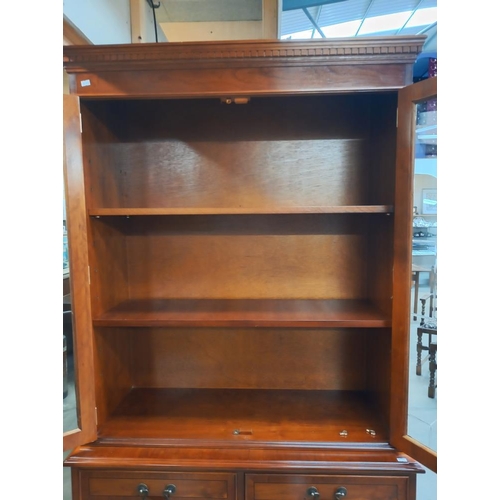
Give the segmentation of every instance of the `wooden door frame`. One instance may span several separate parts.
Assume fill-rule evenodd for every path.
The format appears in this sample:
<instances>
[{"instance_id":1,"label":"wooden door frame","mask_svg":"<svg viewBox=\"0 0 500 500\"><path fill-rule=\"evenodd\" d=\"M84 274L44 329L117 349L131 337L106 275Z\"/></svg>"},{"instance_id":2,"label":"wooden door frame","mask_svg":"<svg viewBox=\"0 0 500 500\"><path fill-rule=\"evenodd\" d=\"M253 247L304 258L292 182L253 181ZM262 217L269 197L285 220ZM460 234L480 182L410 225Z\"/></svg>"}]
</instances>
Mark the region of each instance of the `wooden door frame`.
<instances>
[{"instance_id":1,"label":"wooden door frame","mask_svg":"<svg viewBox=\"0 0 500 500\"><path fill-rule=\"evenodd\" d=\"M391 391L392 395L391 408L391 444L433 471L437 473L437 452L429 448L407 434L409 363L410 312L411 255L413 206L412 197L407 194L413 192L414 162L414 129L416 108L415 104L437 96L437 76L415 83L400 90L398 96L398 117L396 171L395 213L394 274L394 287L393 291L394 301L392 350Z\"/></svg>"},{"instance_id":2,"label":"wooden door frame","mask_svg":"<svg viewBox=\"0 0 500 500\"><path fill-rule=\"evenodd\" d=\"M68 236L70 279L73 319L73 343L75 366L75 389L79 427L63 434L63 451L68 451L83 443L94 441L97 436L93 355L93 343L88 254L85 250L88 244L87 235L87 211L85 202L79 97L65 94L63 98L64 124L64 179L66 203L66 216L68 224Z\"/></svg>"}]
</instances>

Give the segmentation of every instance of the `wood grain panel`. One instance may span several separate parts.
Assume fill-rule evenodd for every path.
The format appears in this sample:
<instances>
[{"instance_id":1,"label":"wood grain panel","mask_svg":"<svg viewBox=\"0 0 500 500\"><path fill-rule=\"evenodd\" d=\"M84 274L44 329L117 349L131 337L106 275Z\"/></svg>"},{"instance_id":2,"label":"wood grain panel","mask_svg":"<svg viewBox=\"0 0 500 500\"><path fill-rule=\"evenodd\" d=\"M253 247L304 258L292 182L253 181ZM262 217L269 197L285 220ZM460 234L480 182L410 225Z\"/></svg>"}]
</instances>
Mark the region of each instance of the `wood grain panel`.
<instances>
[{"instance_id":1,"label":"wood grain panel","mask_svg":"<svg viewBox=\"0 0 500 500\"><path fill-rule=\"evenodd\" d=\"M351 65L323 65L302 67L234 68L202 68L203 60L198 69L145 70L138 72L131 79L128 71L97 71L93 73L84 72L70 75L71 90L81 96L96 97L114 97L127 96L139 98L150 97L184 98L206 96L220 97L257 96L326 93L334 91L344 92L349 91L394 90L402 87L411 81L411 68L415 58L411 56L408 66L409 70L400 64L383 64L383 71L379 64ZM90 80L91 85L81 84Z\"/></svg>"},{"instance_id":2,"label":"wood grain panel","mask_svg":"<svg viewBox=\"0 0 500 500\"><path fill-rule=\"evenodd\" d=\"M365 330L356 330L230 329L134 329L132 344L134 355L134 387L181 388L247 388L333 390L362 390L366 388L366 338L368 334ZM377 335L371 331L369 335Z\"/></svg>"}]
</instances>

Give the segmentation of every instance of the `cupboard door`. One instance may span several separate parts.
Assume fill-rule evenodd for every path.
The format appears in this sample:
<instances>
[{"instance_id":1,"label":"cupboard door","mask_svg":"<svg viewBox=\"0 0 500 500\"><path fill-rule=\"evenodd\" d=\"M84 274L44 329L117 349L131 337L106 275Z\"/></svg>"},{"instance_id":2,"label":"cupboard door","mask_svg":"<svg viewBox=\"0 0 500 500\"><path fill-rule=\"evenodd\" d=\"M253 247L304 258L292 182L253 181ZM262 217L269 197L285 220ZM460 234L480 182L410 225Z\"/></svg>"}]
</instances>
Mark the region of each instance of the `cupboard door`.
<instances>
[{"instance_id":1,"label":"cupboard door","mask_svg":"<svg viewBox=\"0 0 500 500\"><path fill-rule=\"evenodd\" d=\"M64 429L63 440L63 450L70 450L78 445L95 440L97 436L96 429L95 408L92 331L89 282L89 266L87 248L87 214L84 190L84 183L81 124L78 98L71 95L64 95L63 109L64 113L64 177L69 260L72 326L72 341L74 365L74 375L75 415L70 429Z\"/></svg>"},{"instance_id":2,"label":"cupboard door","mask_svg":"<svg viewBox=\"0 0 500 500\"><path fill-rule=\"evenodd\" d=\"M398 98L398 119L396 173L395 236L393 339L392 356L391 444L435 472L437 471L437 455L435 440L428 439L413 426L411 414L415 396L420 398L420 407L434 405L433 415L435 415L436 393L436 360L437 340L436 302L437 293L435 275L437 271L436 239L437 223L425 222L432 214L437 221L436 189L419 186L419 194L426 197L410 196L414 189L419 156L434 160L434 172L437 158L437 129L436 120L437 78L433 77L401 89ZM416 261L424 255L414 250L414 218L423 214L419 219L427 232L432 233L432 238L427 234L417 234L432 242L431 249L426 252L427 261ZM418 350L422 359L422 350L418 348L418 329L425 328L424 343L429 343L425 352L425 366L418 362ZM417 380L420 386L420 394L410 392ZM435 432L436 419L429 428L427 434ZM418 285L427 279L424 290ZM428 307L422 316L422 305ZM425 147L427 154L422 155L421 150ZM434 309L429 312L429 305ZM425 113L421 112L425 105Z\"/></svg>"}]
</instances>

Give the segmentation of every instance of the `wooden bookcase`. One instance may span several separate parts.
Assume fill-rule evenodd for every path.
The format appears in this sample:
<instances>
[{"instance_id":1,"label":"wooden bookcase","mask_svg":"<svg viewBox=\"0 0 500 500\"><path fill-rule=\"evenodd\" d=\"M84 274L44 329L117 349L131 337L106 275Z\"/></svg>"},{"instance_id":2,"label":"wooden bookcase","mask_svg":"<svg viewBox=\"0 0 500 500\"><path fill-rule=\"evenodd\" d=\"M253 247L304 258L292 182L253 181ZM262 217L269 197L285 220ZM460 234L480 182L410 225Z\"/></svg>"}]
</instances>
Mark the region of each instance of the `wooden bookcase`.
<instances>
[{"instance_id":1,"label":"wooden bookcase","mask_svg":"<svg viewBox=\"0 0 500 500\"><path fill-rule=\"evenodd\" d=\"M403 349L393 323L403 324L410 311L394 298L394 282L409 277L411 240L398 232L397 212L411 214L411 196L403 208L396 203L396 183L410 178L410 168L396 164L398 90L411 82L411 69L425 36L297 42L268 41L64 47L64 66L70 77L66 147L69 245L74 305L77 366L83 424L79 445L64 463L72 468L73 500L120 498L214 498L257 500L327 497L347 498L413 500L420 464L391 445L392 430L402 424L394 405L407 395L393 393L396 350Z\"/></svg>"}]
</instances>

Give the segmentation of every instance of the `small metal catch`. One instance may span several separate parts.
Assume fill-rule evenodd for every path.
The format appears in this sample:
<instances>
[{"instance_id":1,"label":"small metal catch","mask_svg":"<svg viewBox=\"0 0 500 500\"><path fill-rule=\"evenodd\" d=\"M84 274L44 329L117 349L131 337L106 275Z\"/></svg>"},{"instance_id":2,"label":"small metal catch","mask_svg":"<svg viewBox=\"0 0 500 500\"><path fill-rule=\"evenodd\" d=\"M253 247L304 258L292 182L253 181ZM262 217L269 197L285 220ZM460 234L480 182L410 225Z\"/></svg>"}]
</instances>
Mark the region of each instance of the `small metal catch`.
<instances>
[{"instance_id":1,"label":"small metal catch","mask_svg":"<svg viewBox=\"0 0 500 500\"><path fill-rule=\"evenodd\" d=\"M343 430L339 432L339 435L342 437L346 437L348 436L348 432L347 430Z\"/></svg>"},{"instance_id":2,"label":"small metal catch","mask_svg":"<svg viewBox=\"0 0 500 500\"><path fill-rule=\"evenodd\" d=\"M233 432L233 435L251 435L253 434L253 430L250 429L248 430L235 429Z\"/></svg>"}]
</instances>

